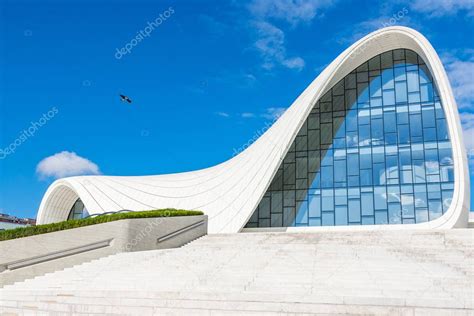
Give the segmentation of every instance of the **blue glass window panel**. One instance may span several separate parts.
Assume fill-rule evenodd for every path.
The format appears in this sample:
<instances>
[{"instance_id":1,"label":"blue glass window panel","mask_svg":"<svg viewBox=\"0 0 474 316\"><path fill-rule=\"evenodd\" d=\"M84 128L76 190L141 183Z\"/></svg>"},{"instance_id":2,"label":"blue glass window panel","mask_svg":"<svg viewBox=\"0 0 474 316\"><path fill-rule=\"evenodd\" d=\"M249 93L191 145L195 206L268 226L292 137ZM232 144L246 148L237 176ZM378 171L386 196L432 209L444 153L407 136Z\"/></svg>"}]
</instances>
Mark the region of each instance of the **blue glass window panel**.
<instances>
[{"instance_id":1,"label":"blue glass window panel","mask_svg":"<svg viewBox=\"0 0 474 316\"><path fill-rule=\"evenodd\" d=\"M360 196L360 188L351 188L349 189L348 190L348 197L354 199L358 199Z\"/></svg>"},{"instance_id":2,"label":"blue glass window panel","mask_svg":"<svg viewBox=\"0 0 474 316\"><path fill-rule=\"evenodd\" d=\"M396 104L401 103L406 103L407 101L407 91L406 82L398 82L395 85Z\"/></svg>"},{"instance_id":3,"label":"blue glass window panel","mask_svg":"<svg viewBox=\"0 0 474 316\"><path fill-rule=\"evenodd\" d=\"M367 82L368 80L368 72L366 71L362 71L364 72L357 72L356 77L357 75L357 82Z\"/></svg>"},{"instance_id":4,"label":"blue glass window panel","mask_svg":"<svg viewBox=\"0 0 474 316\"><path fill-rule=\"evenodd\" d=\"M412 138L416 136L423 136L422 121L421 115L417 114L413 114L411 115L410 116L410 131Z\"/></svg>"},{"instance_id":5,"label":"blue glass window panel","mask_svg":"<svg viewBox=\"0 0 474 316\"><path fill-rule=\"evenodd\" d=\"M400 204L398 203L389 203L388 207L388 211L389 223L392 224L401 224L401 211Z\"/></svg>"},{"instance_id":6,"label":"blue glass window panel","mask_svg":"<svg viewBox=\"0 0 474 316\"><path fill-rule=\"evenodd\" d=\"M335 179L333 180L336 182L345 182L347 181L346 176L346 161L344 160L338 160L334 162L334 175Z\"/></svg>"},{"instance_id":7,"label":"blue glass window panel","mask_svg":"<svg viewBox=\"0 0 474 316\"><path fill-rule=\"evenodd\" d=\"M430 220L429 218L428 209L426 208L422 209L421 207L420 209L416 209L416 222L419 223L426 222Z\"/></svg>"},{"instance_id":8,"label":"blue glass window panel","mask_svg":"<svg viewBox=\"0 0 474 316\"><path fill-rule=\"evenodd\" d=\"M439 102L435 102L435 108L436 114L436 118L439 119L445 118L445 114L443 108L442 108L440 103Z\"/></svg>"},{"instance_id":9,"label":"blue glass window panel","mask_svg":"<svg viewBox=\"0 0 474 316\"><path fill-rule=\"evenodd\" d=\"M402 217L405 218L414 218L415 214L414 213L414 195L404 194L401 199L402 209Z\"/></svg>"},{"instance_id":10,"label":"blue glass window panel","mask_svg":"<svg viewBox=\"0 0 474 316\"><path fill-rule=\"evenodd\" d=\"M363 193L361 193L361 197L362 213L363 217L365 215L374 215L373 194L374 193L365 192Z\"/></svg>"},{"instance_id":11,"label":"blue glass window panel","mask_svg":"<svg viewBox=\"0 0 474 316\"><path fill-rule=\"evenodd\" d=\"M399 177L398 170L399 172L398 165L398 157L396 156L386 156L386 178L395 179Z\"/></svg>"},{"instance_id":12,"label":"blue glass window panel","mask_svg":"<svg viewBox=\"0 0 474 316\"><path fill-rule=\"evenodd\" d=\"M335 209L335 224L340 226L341 225L347 225L348 222L347 217L347 207L345 206L336 206Z\"/></svg>"},{"instance_id":13,"label":"blue glass window panel","mask_svg":"<svg viewBox=\"0 0 474 316\"><path fill-rule=\"evenodd\" d=\"M396 132L397 123L396 122L396 112L392 111L388 111L384 112L384 131L387 133L392 132Z\"/></svg>"},{"instance_id":14,"label":"blue glass window panel","mask_svg":"<svg viewBox=\"0 0 474 316\"><path fill-rule=\"evenodd\" d=\"M346 189L336 189L335 192L335 205L347 205L347 193Z\"/></svg>"},{"instance_id":15,"label":"blue glass window panel","mask_svg":"<svg viewBox=\"0 0 474 316\"><path fill-rule=\"evenodd\" d=\"M406 79L406 71L405 67L401 66L403 67L396 67L394 70L395 77L395 81L405 81Z\"/></svg>"},{"instance_id":16,"label":"blue glass window panel","mask_svg":"<svg viewBox=\"0 0 474 316\"><path fill-rule=\"evenodd\" d=\"M387 69L382 72L382 87L384 90L387 89L394 89L394 80L393 69Z\"/></svg>"},{"instance_id":17,"label":"blue glass window panel","mask_svg":"<svg viewBox=\"0 0 474 316\"><path fill-rule=\"evenodd\" d=\"M310 218L309 221L309 226L321 226L321 219L319 218Z\"/></svg>"},{"instance_id":18,"label":"blue glass window panel","mask_svg":"<svg viewBox=\"0 0 474 316\"><path fill-rule=\"evenodd\" d=\"M429 71L427 66L425 65L420 65L419 68L419 76L420 84L424 84L432 82L432 78L430 74L429 76Z\"/></svg>"},{"instance_id":19,"label":"blue glass window panel","mask_svg":"<svg viewBox=\"0 0 474 316\"><path fill-rule=\"evenodd\" d=\"M308 161L306 157L301 157L303 158L296 158L296 177L297 179L302 178L307 178L307 174L308 172L307 168L308 164Z\"/></svg>"},{"instance_id":20,"label":"blue glass window panel","mask_svg":"<svg viewBox=\"0 0 474 316\"><path fill-rule=\"evenodd\" d=\"M362 169L360 172L360 184L363 186L372 185L372 170L370 169Z\"/></svg>"},{"instance_id":21,"label":"blue glass window panel","mask_svg":"<svg viewBox=\"0 0 474 316\"><path fill-rule=\"evenodd\" d=\"M441 194L440 185L437 183L433 184L429 184L427 185L428 199L430 200L437 199L441 199Z\"/></svg>"},{"instance_id":22,"label":"blue glass window panel","mask_svg":"<svg viewBox=\"0 0 474 316\"><path fill-rule=\"evenodd\" d=\"M349 200L348 202L349 218L349 222L360 222L361 211L360 208L360 200Z\"/></svg>"},{"instance_id":23,"label":"blue glass window panel","mask_svg":"<svg viewBox=\"0 0 474 316\"><path fill-rule=\"evenodd\" d=\"M374 187L374 205L376 210L382 210L387 209L387 197L386 188L385 186L381 186L379 187Z\"/></svg>"},{"instance_id":24,"label":"blue glass window panel","mask_svg":"<svg viewBox=\"0 0 474 316\"><path fill-rule=\"evenodd\" d=\"M440 167L440 171L441 181L444 182L454 182L454 170L453 166L442 166Z\"/></svg>"},{"instance_id":25,"label":"blue glass window panel","mask_svg":"<svg viewBox=\"0 0 474 316\"><path fill-rule=\"evenodd\" d=\"M375 224L377 225L388 224L387 213L388 212L383 212L377 211L379 212L375 212Z\"/></svg>"},{"instance_id":26,"label":"blue glass window panel","mask_svg":"<svg viewBox=\"0 0 474 316\"><path fill-rule=\"evenodd\" d=\"M385 161L385 151L383 146L379 146L375 147L372 147L372 158L374 163L384 163Z\"/></svg>"},{"instance_id":27,"label":"blue glass window panel","mask_svg":"<svg viewBox=\"0 0 474 316\"><path fill-rule=\"evenodd\" d=\"M398 125L398 143L401 144L408 144L410 141L409 126L407 125Z\"/></svg>"},{"instance_id":28,"label":"blue glass window panel","mask_svg":"<svg viewBox=\"0 0 474 316\"><path fill-rule=\"evenodd\" d=\"M371 143L370 129L370 125L362 125L360 126L359 127L359 146L369 146Z\"/></svg>"},{"instance_id":29,"label":"blue glass window panel","mask_svg":"<svg viewBox=\"0 0 474 316\"><path fill-rule=\"evenodd\" d=\"M385 164L383 163L375 163L373 166L373 184L376 185L386 184L385 169Z\"/></svg>"},{"instance_id":30,"label":"blue glass window panel","mask_svg":"<svg viewBox=\"0 0 474 316\"><path fill-rule=\"evenodd\" d=\"M392 51L393 55L393 60L402 60L403 63L405 60L405 50L403 49L397 49Z\"/></svg>"},{"instance_id":31,"label":"blue glass window panel","mask_svg":"<svg viewBox=\"0 0 474 316\"><path fill-rule=\"evenodd\" d=\"M390 203L395 203L400 202L400 187L398 186L388 186L387 189L387 201Z\"/></svg>"},{"instance_id":32,"label":"blue glass window panel","mask_svg":"<svg viewBox=\"0 0 474 316\"><path fill-rule=\"evenodd\" d=\"M440 140L448 140L449 138L449 136L447 128L447 124L444 118L440 120L437 120L437 139Z\"/></svg>"},{"instance_id":33,"label":"blue glass window panel","mask_svg":"<svg viewBox=\"0 0 474 316\"><path fill-rule=\"evenodd\" d=\"M271 216L271 226L274 227L281 227L283 223L283 214L281 213L272 213Z\"/></svg>"},{"instance_id":34,"label":"blue glass window panel","mask_svg":"<svg viewBox=\"0 0 474 316\"><path fill-rule=\"evenodd\" d=\"M403 184L412 184L413 182L413 175L411 170L402 170L401 173L401 179L400 183Z\"/></svg>"},{"instance_id":35,"label":"blue glass window panel","mask_svg":"<svg viewBox=\"0 0 474 316\"><path fill-rule=\"evenodd\" d=\"M426 209L428 206L428 201L426 192L415 192L415 205L416 209Z\"/></svg>"},{"instance_id":36,"label":"blue glass window panel","mask_svg":"<svg viewBox=\"0 0 474 316\"><path fill-rule=\"evenodd\" d=\"M426 175L424 167L424 161L422 160L418 160L413 162L413 171L414 183L426 183Z\"/></svg>"},{"instance_id":37,"label":"blue glass window panel","mask_svg":"<svg viewBox=\"0 0 474 316\"><path fill-rule=\"evenodd\" d=\"M346 90L345 93L345 101L346 109L351 109L355 107L356 107L357 101L357 93L356 89L352 89L354 90Z\"/></svg>"},{"instance_id":38,"label":"blue glass window panel","mask_svg":"<svg viewBox=\"0 0 474 316\"><path fill-rule=\"evenodd\" d=\"M332 124L331 124L324 123L320 125L321 127L321 144L331 144L332 142L333 137L332 134Z\"/></svg>"},{"instance_id":39,"label":"blue glass window panel","mask_svg":"<svg viewBox=\"0 0 474 316\"><path fill-rule=\"evenodd\" d=\"M286 207L283 211L283 226L286 227L294 226L295 219L296 215L295 208L290 207Z\"/></svg>"},{"instance_id":40,"label":"blue glass window panel","mask_svg":"<svg viewBox=\"0 0 474 316\"><path fill-rule=\"evenodd\" d=\"M420 90L421 102L432 102L434 99L433 92L433 88L431 84L420 85Z\"/></svg>"},{"instance_id":41,"label":"blue glass window panel","mask_svg":"<svg viewBox=\"0 0 474 316\"><path fill-rule=\"evenodd\" d=\"M399 153L399 157L400 165L401 169L411 169L411 152L409 147L404 147L406 148L400 148Z\"/></svg>"},{"instance_id":42,"label":"blue glass window panel","mask_svg":"<svg viewBox=\"0 0 474 316\"><path fill-rule=\"evenodd\" d=\"M376 77L372 79L370 86L370 96L373 97L381 97L382 95L382 81L380 77Z\"/></svg>"},{"instance_id":43,"label":"blue glass window panel","mask_svg":"<svg viewBox=\"0 0 474 316\"><path fill-rule=\"evenodd\" d=\"M407 124L409 123L408 108L407 106L397 106L396 110L397 112L397 123L400 124Z\"/></svg>"},{"instance_id":44,"label":"blue glass window panel","mask_svg":"<svg viewBox=\"0 0 474 316\"><path fill-rule=\"evenodd\" d=\"M312 217L321 217L321 196L310 195L309 198L309 216Z\"/></svg>"},{"instance_id":45,"label":"blue glass window panel","mask_svg":"<svg viewBox=\"0 0 474 316\"><path fill-rule=\"evenodd\" d=\"M436 125L435 114L434 107L430 108L425 107L425 108L422 109L422 111L423 127L426 128L431 127L435 127Z\"/></svg>"},{"instance_id":46,"label":"blue glass window panel","mask_svg":"<svg viewBox=\"0 0 474 316\"><path fill-rule=\"evenodd\" d=\"M291 206L295 206L295 202L296 200L295 195L296 197L296 192L293 190L286 190L285 192L284 190L283 201L283 205L284 207Z\"/></svg>"},{"instance_id":47,"label":"blue glass window panel","mask_svg":"<svg viewBox=\"0 0 474 316\"><path fill-rule=\"evenodd\" d=\"M355 176L351 175L353 176L348 176L348 186L350 187L359 186L359 176Z\"/></svg>"},{"instance_id":48,"label":"blue glass window panel","mask_svg":"<svg viewBox=\"0 0 474 316\"><path fill-rule=\"evenodd\" d=\"M334 197L333 190L331 189L326 189L322 190L322 211L333 211L334 209Z\"/></svg>"},{"instance_id":49,"label":"blue glass window panel","mask_svg":"<svg viewBox=\"0 0 474 316\"><path fill-rule=\"evenodd\" d=\"M368 110L360 110L358 116L359 130L361 125L366 125L370 123L370 110L366 109Z\"/></svg>"},{"instance_id":50,"label":"blue glass window panel","mask_svg":"<svg viewBox=\"0 0 474 316\"><path fill-rule=\"evenodd\" d=\"M426 174L430 175L431 174L439 174L438 150L436 149L426 149L425 152L425 162Z\"/></svg>"},{"instance_id":51,"label":"blue glass window panel","mask_svg":"<svg viewBox=\"0 0 474 316\"><path fill-rule=\"evenodd\" d=\"M332 213L324 212L322 215L322 225L325 226L334 226L334 213Z\"/></svg>"},{"instance_id":52,"label":"blue glass window panel","mask_svg":"<svg viewBox=\"0 0 474 316\"><path fill-rule=\"evenodd\" d=\"M408 72L407 73L407 82L408 92L417 92L420 90L419 83L418 72L416 71L410 71Z\"/></svg>"},{"instance_id":53,"label":"blue glass window panel","mask_svg":"<svg viewBox=\"0 0 474 316\"><path fill-rule=\"evenodd\" d=\"M383 104L383 99L380 97L373 97L375 98L371 98L370 102L370 106L373 107L381 107Z\"/></svg>"},{"instance_id":54,"label":"blue glass window panel","mask_svg":"<svg viewBox=\"0 0 474 316\"><path fill-rule=\"evenodd\" d=\"M296 224L300 224L307 223L308 221L308 203L305 201L301 201L299 205L297 214L296 219Z\"/></svg>"},{"instance_id":55,"label":"blue glass window panel","mask_svg":"<svg viewBox=\"0 0 474 316\"><path fill-rule=\"evenodd\" d=\"M429 200L428 205L430 220L433 220L440 217L442 214L442 205L440 200Z\"/></svg>"},{"instance_id":56,"label":"blue glass window panel","mask_svg":"<svg viewBox=\"0 0 474 316\"><path fill-rule=\"evenodd\" d=\"M324 166L332 166L333 164L333 150L327 150L325 154L323 155L323 159L321 165Z\"/></svg>"},{"instance_id":57,"label":"blue glass window panel","mask_svg":"<svg viewBox=\"0 0 474 316\"><path fill-rule=\"evenodd\" d=\"M327 166L329 167L321 167L321 183L323 188L328 188L333 187L333 182L334 184L333 177L333 167L331 166Z\"/></svg>"},{"instance_id":58,"label":"blue glass window panel","mask_svg":"<svg viewBox=\"0 0 474 316\"><path fill-rule=\"evenodd\" d=\"M395 105L395 90L384 90L383 93L383 105L386 106L390 106Z\"/></svg>"},{"instance_id":59,"label":"blue glass window panel","mask_svg":"<svg viewBox=\"0 0 474 316\"><path fill-rule=\"evenodd\" d=\"M353 109L348 112L346 120L346 129L348 132L351 131L357 131L358 123L357 124L358 111L357 109Z\"/></svg>"},{"instance_id":60,"label":"blue glass window panel","mask_svg":"<svg viewBox=\"0 0 474 316\"><path fill-rule=\"evenodd\" d=\"M358 83L357 86L357 90L358 96L357 103L362 107L368 106L369 104L369 91L368 84L366 83Z\"/></svg>"},{"instance_id":61,"label":"blue glass window panel","mask_svg":"<svg viewBox=\"0 0 474 316\"><path fill-rule=\"evenodd\" d=\"M419 92L410 92L408 95L408 99L409 103L417 103L421 102L421 97Z\"/></svg>"},{"instance_id":62,"label":"blue glass window panel","mask_svg":"<svg viewBox=\"0 0 474 316\"><path fill-rule=\"evenodd\" d=\"M359 164L358 160L359 158L357 154L348 154L347 159L347 165L348 175L358 175L359 173Z\"/></svg>"},{"instance_id":63,"label":"blue glass window panel","mask_svg":"<svg viewBox=\"0 0 474 316\"><path fill-rule=\"evenodd\" d=\"M453 161L451 153L451 146L449 143L445 142L443 143L438 143L438 161L439 161L441 165L453 165ZM436 157L433 152L431 157L430 158L431 160Z\"/></svg>"},{"instance_id":64,"label":"blue glass window panel","mask_svg":"<svg viewBox=\"0 0 474 316\"><path fill-rule=\"evenodd\" d=\"M360 151L360 168L363 169L371 168L372 166L372 159L371 148L361 148Z\"/></svg>"},{"instance_id":65,"label":"blue glass window panel","mask_svg":"<svg viewBox=\"0 0 474 316\"><path fill-rule=\"evenodd\" d=\"M372 215L372 217L363 216L365 217L362 217L362 225L373 225L375 220L375 219Z\"/></svg>"},{"instance_id":66,"label":"blue glass window panel","mask_svg":"<svg viewBox=\"0 0 474 316\"><path fill-rule=\"evenodd\" d=\"M444 190L442 191L443 209L443 213L445 213L448 209L451 204L453 195L453 190Z\"/></svg>"},{"instance_id":67,"label":"blue glass window panel","mask_svg":"<svg viewBox=\"0 0 474 316\"><path fill-rule=\"evenodd\" d=\"M271 193L271 212L277 213L281 213L283 208L283 196L282 191L275 191ZM270 218L269 213L268 215L264 217Z\"/></svg>"}]
</instances>

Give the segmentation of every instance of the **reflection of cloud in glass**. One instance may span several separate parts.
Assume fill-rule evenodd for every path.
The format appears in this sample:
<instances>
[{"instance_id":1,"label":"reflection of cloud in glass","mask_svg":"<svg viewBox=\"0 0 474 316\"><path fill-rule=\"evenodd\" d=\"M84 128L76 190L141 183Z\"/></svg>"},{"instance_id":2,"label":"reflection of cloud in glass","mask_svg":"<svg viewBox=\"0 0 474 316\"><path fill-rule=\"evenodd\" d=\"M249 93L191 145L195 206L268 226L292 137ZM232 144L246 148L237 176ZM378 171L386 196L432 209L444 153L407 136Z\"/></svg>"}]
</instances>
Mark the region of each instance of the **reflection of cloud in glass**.
<instances>
[{"instance_id":1,"label":"reflection of cloud in glass","mask_svg":"<svg viewBox=\"0 0 474 316\"><path fill-rule=\"evenodd\" d=\"M425 164L426 170L428 175L429 174L437 174L439 169L439 162L435 161L426 161Z\"/></svg>"}]
</instances>

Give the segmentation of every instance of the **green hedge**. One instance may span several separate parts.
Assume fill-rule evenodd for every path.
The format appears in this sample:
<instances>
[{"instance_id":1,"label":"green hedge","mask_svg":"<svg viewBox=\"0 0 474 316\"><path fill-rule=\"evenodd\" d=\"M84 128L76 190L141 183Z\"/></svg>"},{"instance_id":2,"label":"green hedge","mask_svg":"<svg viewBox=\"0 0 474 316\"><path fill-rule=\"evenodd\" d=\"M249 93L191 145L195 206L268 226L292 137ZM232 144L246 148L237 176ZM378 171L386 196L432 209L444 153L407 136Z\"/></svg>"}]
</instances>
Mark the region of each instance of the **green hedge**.
<instances>
[{"instance_id":1,"label":"green hedge","mask_svg":"<svg viewBox=\"0 0 474 316\"><path fill-rule=\"evenodd\" d=\"M66 221L55 223L33 226L22 227L4 231L0 231L0 241L25 237L47 233L64 230L86 226L103 223L125 219L138 218L166 217L203 215L203 212L199 211L180 210L172 209L162 209L160 210L155 210L135 212L121 213L92 217L84 219L79 219Z\"/></svg>"}]
</instances>

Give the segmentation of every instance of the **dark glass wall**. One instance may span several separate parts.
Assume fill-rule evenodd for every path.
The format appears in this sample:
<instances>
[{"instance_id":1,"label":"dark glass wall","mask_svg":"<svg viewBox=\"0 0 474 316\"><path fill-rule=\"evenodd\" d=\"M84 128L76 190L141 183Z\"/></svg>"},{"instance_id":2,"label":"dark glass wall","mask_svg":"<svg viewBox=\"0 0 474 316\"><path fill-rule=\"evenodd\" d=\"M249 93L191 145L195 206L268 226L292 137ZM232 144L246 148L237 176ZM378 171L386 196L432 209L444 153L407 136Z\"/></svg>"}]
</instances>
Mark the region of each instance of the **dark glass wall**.
<instances>
[{"instance_id":1,"label":"dark glass wall","mask_svg":"<svg viewBox=\"0 0 474 316\"><path fill-rule=\"evenodd\" d=\"M339 82L317 102L295 139L263 198L245 227L320 226L421 223L438 218L449 208L453 192L454 180L452 153L445 116L432 76L422 59L414 51L400 49L382 53L361 65Z\"/></svg>"},{"instance_id":2,"label":"dark glass wall","mask_svg":"<svg viewBox=\"0 0 474 316\"><path fill-rule=\"evenodd\" d=\"M68 220L77 219L81 219L89 215L87 210L81 199L77 199L75 203L73 205L70 211L68 216Z\"/></svg>"}]
</instances>

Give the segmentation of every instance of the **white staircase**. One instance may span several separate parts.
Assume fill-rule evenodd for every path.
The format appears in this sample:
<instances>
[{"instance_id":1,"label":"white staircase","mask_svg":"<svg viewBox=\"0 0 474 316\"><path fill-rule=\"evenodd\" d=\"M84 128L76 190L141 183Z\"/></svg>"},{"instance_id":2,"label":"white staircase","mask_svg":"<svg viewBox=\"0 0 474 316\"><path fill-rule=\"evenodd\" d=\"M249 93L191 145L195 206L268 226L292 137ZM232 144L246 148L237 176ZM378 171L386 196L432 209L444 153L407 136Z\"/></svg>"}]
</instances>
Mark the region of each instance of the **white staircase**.
<instances>
[{"instance_id":1,"label":"white staircase","mask_svg":"<svg viewBox=\"0 0 474 316\"><path fill-rule=\"evenodd\" d=\"M71 314L194 314L233 314L292 313L417 314L473 315L474 247L474 230L460 229L446 231L334 232L294 234L288 233L248 233L205 236L181 248L117 254L9 286L0 289L0 311L10 314L66 313Z\"/></svg>"}]
</instances>

